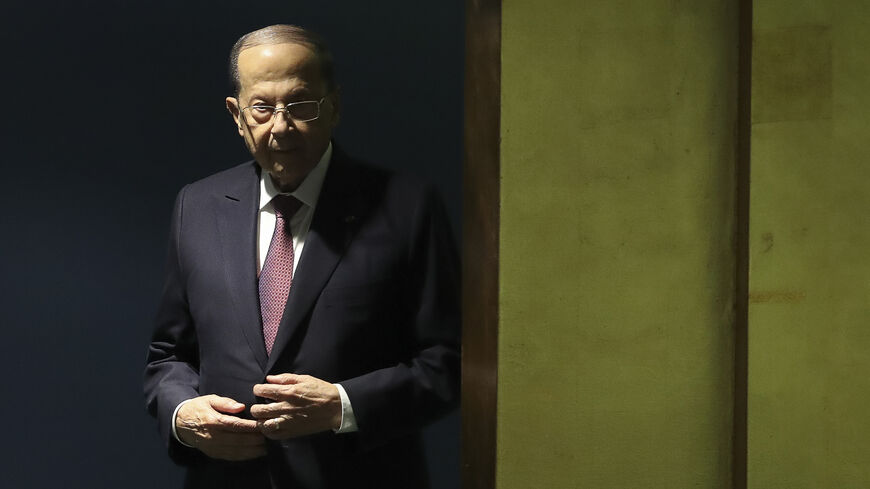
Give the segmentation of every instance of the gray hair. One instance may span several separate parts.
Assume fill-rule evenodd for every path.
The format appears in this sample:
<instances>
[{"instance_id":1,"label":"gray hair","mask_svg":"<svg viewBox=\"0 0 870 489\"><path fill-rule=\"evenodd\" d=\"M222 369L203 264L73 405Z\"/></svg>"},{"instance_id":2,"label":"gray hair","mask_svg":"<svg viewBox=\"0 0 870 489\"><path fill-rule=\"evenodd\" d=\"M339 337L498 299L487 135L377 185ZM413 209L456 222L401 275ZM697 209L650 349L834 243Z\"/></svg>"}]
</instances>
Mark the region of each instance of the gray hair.
<instances>
[{"instance_id":1,"label":"gray hair","mask_svg":"<svg viewBox=\"0 0 870 489\"><path fill-rule=\"evenodd\" d=\"M241 89L240 78L238 68L238 59L242 50L255 46L290 43L303 45L311 49L318 60L322 77L325 82L328 94L336 90L337 84L335 80L333 57L323 38L313 32L299 26L284 24L278 24L265 27L246 34L239 38L233 46L229 58L229 66L230 80L234 95L238 96Z\"/></svg>"}]
</instances>

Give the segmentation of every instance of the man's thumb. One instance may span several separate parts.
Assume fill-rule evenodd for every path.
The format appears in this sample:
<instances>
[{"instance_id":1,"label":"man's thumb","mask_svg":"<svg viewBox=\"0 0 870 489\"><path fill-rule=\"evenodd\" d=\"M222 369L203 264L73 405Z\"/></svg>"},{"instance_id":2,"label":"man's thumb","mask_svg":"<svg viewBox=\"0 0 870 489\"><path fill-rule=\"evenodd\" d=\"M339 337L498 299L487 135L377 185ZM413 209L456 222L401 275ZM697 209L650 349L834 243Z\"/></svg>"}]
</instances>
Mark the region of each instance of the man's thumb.
<instances>
[{"instance_id":1,"label":"man's thumb","mask_svg":"<svg viewBox=\"0 0 870 489\"><path fill-rule=\"evenodd\" d=\"M244 409L244 405L230 398L217 396L213 396L210 400L210 404L214 410L223 412L236 413L240 412Z\"/></svg>"}]
</instances>

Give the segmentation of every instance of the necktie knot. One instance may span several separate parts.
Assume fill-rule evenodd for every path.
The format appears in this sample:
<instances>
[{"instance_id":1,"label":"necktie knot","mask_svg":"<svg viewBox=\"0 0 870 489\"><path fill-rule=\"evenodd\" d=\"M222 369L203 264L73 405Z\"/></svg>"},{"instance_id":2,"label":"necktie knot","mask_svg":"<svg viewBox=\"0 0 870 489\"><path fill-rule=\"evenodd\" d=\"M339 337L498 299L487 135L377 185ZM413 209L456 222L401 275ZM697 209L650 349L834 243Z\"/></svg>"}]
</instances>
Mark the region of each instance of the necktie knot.
<instances>
[{"instance_id":1,"label":"necktie knot","mask_svg":"<svg viewBox=\"0 0 870 489\"><path fill-rule=\"evenodd\" d=\"M273 205L277 217L281 218L290 219L301 208L302 204L297 198L291 195L277 195L272 200Z\"/></svg>"}]
</instances>

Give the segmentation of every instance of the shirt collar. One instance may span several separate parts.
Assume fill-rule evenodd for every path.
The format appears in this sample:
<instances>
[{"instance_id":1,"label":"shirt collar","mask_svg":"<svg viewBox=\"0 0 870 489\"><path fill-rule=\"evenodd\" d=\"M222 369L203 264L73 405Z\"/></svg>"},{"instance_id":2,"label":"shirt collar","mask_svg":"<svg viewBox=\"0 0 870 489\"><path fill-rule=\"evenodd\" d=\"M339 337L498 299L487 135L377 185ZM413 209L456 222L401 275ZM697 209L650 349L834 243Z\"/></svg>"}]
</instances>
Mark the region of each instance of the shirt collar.
<instances>
[{"instance_id":1,"label":"shirt collar","mask_svg":"<svg viewBox=\"0 0 870 489\"><path fill-rule=\"evenodd\" d=\"M332 152L332 143L330 142L320 160L293 192L283 194L293 196L306 205L313 209L316 205L329 164L331 160ZM260 182L260 190L259 211L268 205L275 196L282 194L271 179L267 171L261 171Z\"/></svg>"}]
</instances>

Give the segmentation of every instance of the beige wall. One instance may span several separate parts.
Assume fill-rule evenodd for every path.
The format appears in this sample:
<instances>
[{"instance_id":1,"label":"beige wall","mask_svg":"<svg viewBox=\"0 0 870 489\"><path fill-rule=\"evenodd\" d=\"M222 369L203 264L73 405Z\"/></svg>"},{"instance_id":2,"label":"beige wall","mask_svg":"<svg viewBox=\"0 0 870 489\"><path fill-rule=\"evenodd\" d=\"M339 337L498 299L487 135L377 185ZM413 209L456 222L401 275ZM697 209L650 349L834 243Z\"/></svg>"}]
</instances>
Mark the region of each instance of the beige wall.
<instances>
[{"instance_id":1,"label":"beige wall","mask_svg":"<svg viewBox=\"0 0 870 489\"><path fill-rule=\"evenodd\" d=\"M733 1L614 0L507 2L502 3L501 230L497 488L730 488L733 353L734 225L734 132L736 112L737 18Z\"/></svg>"},{"instance_id":2,"label":"beige wall","mask_svg":"<svg viewBox=\"0 0 870 489\"><path fill-rule=\"evenodd\" d=\"M737 15L735 1L614 0L507 2L502 3L501 213L496 487L500 488L731 488L735 275L735 164L737 96ZM867 488L870 481L870 114L870 4L862 1L758 0L753 3L751 162L748 424L748 488Z\"/></svg>"},{"instance_id":3,"label":"beige wall","mask_svg":"<svg viewBox=\"0 0 870 489\"><path fill-rule=\"evenodd\" d=\"M750 489L870 488L870 246L870 28L870 4L862 0L831 1L755 0L752 103L751 296L749 331L749 485Z\"/></svg>"}]
</instances>

